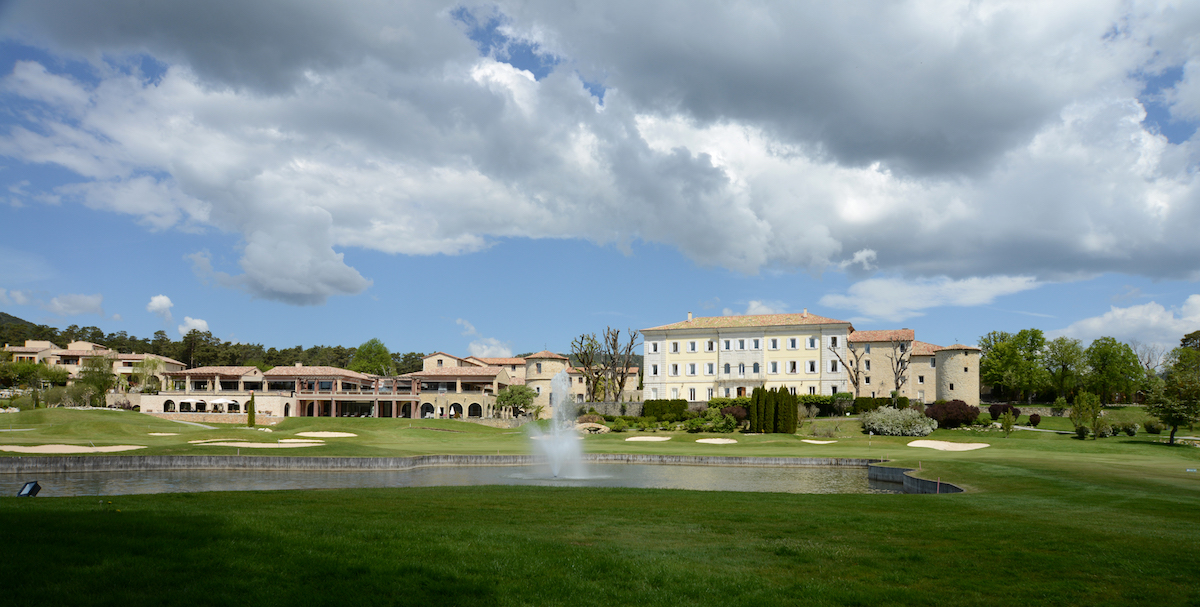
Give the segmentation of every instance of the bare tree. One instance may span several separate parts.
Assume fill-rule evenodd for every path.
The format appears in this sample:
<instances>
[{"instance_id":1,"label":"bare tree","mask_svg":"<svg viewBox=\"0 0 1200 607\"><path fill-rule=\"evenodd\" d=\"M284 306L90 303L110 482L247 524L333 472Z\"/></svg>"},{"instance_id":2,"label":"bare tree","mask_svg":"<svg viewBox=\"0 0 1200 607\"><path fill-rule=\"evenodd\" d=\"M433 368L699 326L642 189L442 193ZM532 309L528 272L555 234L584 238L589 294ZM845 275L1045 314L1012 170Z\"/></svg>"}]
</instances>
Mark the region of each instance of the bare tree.
<instances>
[{"instance_id":1,"label":"bare tree","mask_svg":"<svg viewBox=\"0 0 1200 607\"><path fill-rule=\"evenodd\" d=\"M1163 346L1155 344L1146 344L1134 339L1129 342L1129 345L1137 357L1141 365L1149 372L1154 373L1162 364L1166 351Z\"/></svg>"},{"instance_id":2,"label":"bare tree","mask_svg":"<svg viewBox=\"0 0 1200 607\"><path fill-rule=\"evenodd\" d=\"M848 341L847 346L848 356L844 357L839 351L832 346L829 349L839 361L846 370L850 382L854 389L855 398L859 397L860 383L862 377L861 358L865 354L865 350L858 349L854 343Z\"/></svg>"},{"instance_id":3,"label":"bare tree","mask_svg":"<svg viewBox=\"0 0 1200 607\"><path fill-rule=\"evenodd\" d=\"M620 330L609 327L605 331L605 340L603 348L605 358L604 365L607 378L606 387L614 391L612 401L620 401L629 375L629 365L633 358L634 349L639 345L638 339L640 335L639 331L631 328L627 329L628 341L622 341Z\"/></svg>"},{"instance_id":4,"label":"bare tree","mask_svg":"<svg viewBox=\"0 0 1200 607\"><path fill-rule=\"evenodd\" d=\"M890 341L891 351L887 356L890 362L894 380L896 394L893 398L893 407L896 403L896 399L909 379L907 374L911 358L912 343L893 339Z\"/></svg>"},{"instance_id":5,"label":"bare tree","mask_svg":"<svg viewBox=\"0 0 1200 607\"><path fill-rule=\"evenodd\" d=\"M597 393L600 384L599 380L604 373L604 369L602 365L603 351L602 345L594 333L590 334L582 334L571 343L571 352L579 365L578 369L585 379L586 402L597 402Z\"/></svg>"}]
</instances>

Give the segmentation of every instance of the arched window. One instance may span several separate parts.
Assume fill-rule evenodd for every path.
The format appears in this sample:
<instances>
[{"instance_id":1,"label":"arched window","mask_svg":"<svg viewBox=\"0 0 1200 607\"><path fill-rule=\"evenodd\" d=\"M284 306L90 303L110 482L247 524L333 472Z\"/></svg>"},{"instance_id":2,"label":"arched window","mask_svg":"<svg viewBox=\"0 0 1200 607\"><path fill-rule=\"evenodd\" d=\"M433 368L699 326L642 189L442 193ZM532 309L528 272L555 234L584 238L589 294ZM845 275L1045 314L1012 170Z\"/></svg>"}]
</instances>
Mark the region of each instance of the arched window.
<instances>
[{"instance_id":1,"label":"arched window","mask_svg":"<svg viewBox=\"0 0 1200 607\"><path fill-rule=\"evenodd\" d=\"M754 374L758 374L760 371L760 366L758 362L754 363L753 362L752 371Z\"/></svg>"},{"instance_id":2,"label":"arched window","mask_svg":"<svg viewBox=\"0 0 1200 607\"><path fill-rule=\"evenodd\" d=\"M482 407L477 403L472 403L468 408L468 417L482 417Z\"/></svg>"},{"instance_id":3,"label":"arched window","mask_svg":"<svg viewBox=\"0 0 1200 607\"><path fill-rule=\"evenodd\" d=\"M175 412L175 403L171 400L165 400L163 407L164 412Z\"/></svg>"},{"instance_id":4,"label":"arched window","mask_svg":"<svg viewBox=\"0 0 1200 607\"><path fill-rule=\"evenodd\" d=\"M724 368L724 373L727 375L731 373L731 367L730 363L725 363Z\"/></svg>"}]
</instances>

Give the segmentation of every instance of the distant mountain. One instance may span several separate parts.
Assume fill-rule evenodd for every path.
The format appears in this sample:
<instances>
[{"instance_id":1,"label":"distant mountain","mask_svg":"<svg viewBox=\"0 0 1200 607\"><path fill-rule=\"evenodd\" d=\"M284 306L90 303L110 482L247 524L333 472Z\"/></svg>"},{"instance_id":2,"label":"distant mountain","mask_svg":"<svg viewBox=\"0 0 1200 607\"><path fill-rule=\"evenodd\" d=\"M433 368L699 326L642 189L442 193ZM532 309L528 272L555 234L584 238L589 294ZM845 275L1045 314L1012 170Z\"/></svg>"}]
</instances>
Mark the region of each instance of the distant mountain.
<instances>
[{"instance_id":1,"label":"distant mountain","mask_svg":"<svg viewBox=\"0 0 1200 607\"><path fill-rule=\"evenodd\" d=\"M38 326L33 323L0 311L0 326L13 325L33 327Z\"/></svg>"}]
</instances>

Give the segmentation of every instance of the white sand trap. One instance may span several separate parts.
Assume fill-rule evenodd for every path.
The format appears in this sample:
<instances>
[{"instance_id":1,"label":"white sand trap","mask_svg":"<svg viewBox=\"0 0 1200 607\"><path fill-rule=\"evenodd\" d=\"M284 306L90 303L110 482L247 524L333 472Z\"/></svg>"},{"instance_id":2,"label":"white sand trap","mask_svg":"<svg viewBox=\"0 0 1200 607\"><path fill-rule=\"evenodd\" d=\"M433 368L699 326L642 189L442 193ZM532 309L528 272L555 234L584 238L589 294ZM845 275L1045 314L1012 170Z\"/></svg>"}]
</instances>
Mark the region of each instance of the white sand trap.
<instances>
[{"instance_id":1,"label":"white sand trap","mask_svg":"<svg viewBox=\"0 0 1200 607\"><path fill-rule=\"evenodd\" d=\"M103 446L99 447L57 444L46 444L48 445L26 446L0 445L0 451L37 454L64 454L87 453L108 453L135 450L145 448L145 446L125 445Z\"/></svg>"},{"instance_id":2,"label":"white sand trap","mask_svg":"<svg viewBox=\"0 0 1200 607\"><path fill-rule=\"evenodd\" d=\"M201 446L218 446L246 448L294 448L316 446L323 446L324 442L306 442L298 443L294 442L286 443L269 443L247 442L208 442Z\"/></svg>"},{"instance_id":3,"label":"white sand trap","mask_svg":"<svg viewBox=\"0 0 1200 607\"><path fill-rule=\"evenodd\" d=\"M148 435L153 436L177 436L178 434L179 433L159 432L150 432L152 433L148 433Z\"/></svg>"},{"instance_id":4,"label":"white sand trap","mask_svg":"<svg viewBox=\"0 0 1200 607\"><path fill-rule=\"evenodd\" d=\"M917 447L928 448L945 451L966 451L980 449L991 446L985 443L963 443L934 440L916 440L908 443L909 447Z\"/></svg>"},{"instance_id":5,"label":"white sand trap","mask_svg":"<svg viewBox=\"0 0 1200 607\"><path fill-rule=\"evenodd\" d=\"M217 438L213 439L206 439L187 441L191 444L202 444L214 442L222 442L240 441L246 439L228 438Z\"/></svg>"},{"instance_id":6,"label":"white sand trap","mask_svg":"<svg viewBox=\"0 0 1200 607\"><path fill-rule=\"evenodd\" d=\"M802 442L810 444L822 445L827 444L832 444L838 442L835 440L827 441L823 441L806 439L802 439Z\"/></svg>"},{"instance_id":7,"label":"white sand trap","mask_svg":"<svg viewBox=\"0 0 1200 607\"><path fill-rule=\"evenodd\" d=\"M353 433L345 432L323 431L312 431L310 432L299 432L295 434L298 436L320 438L330 438L355 437L359 435Z\"/></svg>"},{"instance_id":8,"label":"white sand trap","mask_svg":"<svg viewBox=\"0 0 1200 607\"><path fill-rule=\"evenodd\" d=\"M279 442L284 443L324 443L325 441L317 439L280 439Z\"/></svg>"},{"instance_id":9,"label":"white sand trap","mask_svg":"<svg viewBox=\"0 0 1200 607\"><path fill-rule=\"evenodd\" d=\"M672 437L668 436L664 437L656 436L637 436L625 439L625 441L638 442L656 442L669 441Z\"/></svg>"},{"instance_id":10,"label":"white sand trap","mask_svg":"<svg viewBox=\"0 0 1200 607\"><path fill-rule=\"evenodd\" d=\"M739 442L734 439L718 438L707 438L695 440L697 443L716 444L731 444Z\"/></svg>"}]
</instances>

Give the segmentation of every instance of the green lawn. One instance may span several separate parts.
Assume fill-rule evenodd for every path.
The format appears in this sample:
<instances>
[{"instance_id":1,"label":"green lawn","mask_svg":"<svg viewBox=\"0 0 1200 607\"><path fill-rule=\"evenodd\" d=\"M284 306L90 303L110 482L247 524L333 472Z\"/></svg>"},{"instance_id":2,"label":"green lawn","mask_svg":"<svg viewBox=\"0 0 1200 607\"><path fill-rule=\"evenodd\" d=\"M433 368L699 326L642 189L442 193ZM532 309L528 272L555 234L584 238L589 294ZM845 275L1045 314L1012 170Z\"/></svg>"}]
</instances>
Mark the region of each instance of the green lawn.
<instances>
[{"instance_id":1,"label":"green lawn","mask_svg":"<svg viewBox=\"0 0 1200 607\"><path fill-rule=\"evenodd\" d=\"M11 604L190 604L729 605L1200 605L1200 473L1200 448L1163 445L1150 435L1084 441L1051 433L939 430L929 438L992 444L978 451L945 452L907 447L908 438L864 437L853 421L843 421L836 445L809 445L792 436L739 436L737 446L696 445L696 435L676 434L666 443L625 443L630 434L587 437L585 449L595 452L872 457L884 456L969 490L955 495L808 495L521 487L473 487L156 495L98 498L0 498L0 563L5 563L5 594ZM36 432L0 433L0 443L78 442L91 433L113 444L138 440L148 431L181 432L137 453L208 453L185 440L244 435L275 440L303 430L347 430L361 435L336 445L263 454L401 455L414 453L524 453L529 447L521 434L453 422L345 419L288 420L271 434L227 427L209 431L128 413L39 411L0 416L0 427L37 427Z\"/></svg>"}]
</instances>

